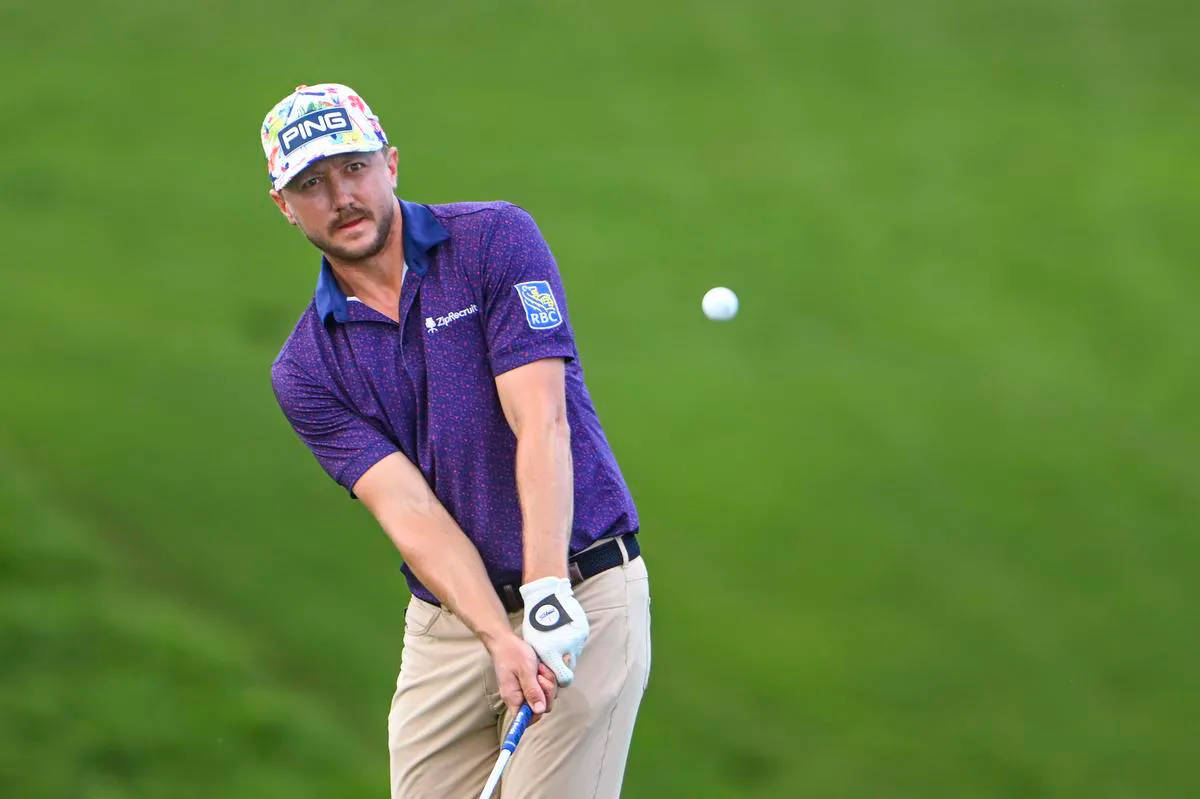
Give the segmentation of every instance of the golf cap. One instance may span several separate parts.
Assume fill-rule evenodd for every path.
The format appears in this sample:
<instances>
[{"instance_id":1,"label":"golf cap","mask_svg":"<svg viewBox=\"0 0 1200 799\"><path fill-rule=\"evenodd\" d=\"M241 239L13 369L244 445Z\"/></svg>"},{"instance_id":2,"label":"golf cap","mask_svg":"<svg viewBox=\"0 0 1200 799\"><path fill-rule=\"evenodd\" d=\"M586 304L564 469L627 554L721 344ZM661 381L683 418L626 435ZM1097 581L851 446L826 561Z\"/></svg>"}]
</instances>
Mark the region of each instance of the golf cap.
<instances>
[{"instance_id":1,"label":"golf cap","mask_svg":"<svg viewBox=\"0 0 1200 799\"><path fill-rule=\"evenodd\" d=\"M330 156L354 152L375 152L386 146L387 140L379 121L361 97L351 88L341 84L324 83L311 86L302 85L274 106L264 119L261 131L262 145L268 164L268 174L274 189L280 190L298 174L314 162Z\"/></svg>"}]
</instances>

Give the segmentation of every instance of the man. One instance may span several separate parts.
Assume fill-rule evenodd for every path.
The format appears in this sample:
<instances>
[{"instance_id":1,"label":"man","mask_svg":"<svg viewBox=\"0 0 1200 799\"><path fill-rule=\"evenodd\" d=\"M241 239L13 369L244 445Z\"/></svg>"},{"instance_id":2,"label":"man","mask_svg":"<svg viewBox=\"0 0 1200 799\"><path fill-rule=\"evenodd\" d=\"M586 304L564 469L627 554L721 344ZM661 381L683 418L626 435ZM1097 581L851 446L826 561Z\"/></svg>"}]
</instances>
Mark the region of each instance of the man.
<instances>
[{"instance_id":1,"label":"man","mask_svg":"<svg viewBox=\"0 0 1200 799\"><path fill-rule=\"evenodd\" d=\"M637 512L600 425L583 380L561 280L552 255L529 214L507 202L420 205L396 198L397 154L364 100L343 84L300 86L267 114L261 132L275 205L323 254L315 294L272 367L273 388L286 417L329 475L366 505L401 553L412 598L406 613L402 662L388 723L392 797L474 797L483 786L509 720L524 701L546 718L528 731L500 786L504 797L618 797L637 709L649 675L649 586L637 539Z\"/></svg>"}]
</instances>

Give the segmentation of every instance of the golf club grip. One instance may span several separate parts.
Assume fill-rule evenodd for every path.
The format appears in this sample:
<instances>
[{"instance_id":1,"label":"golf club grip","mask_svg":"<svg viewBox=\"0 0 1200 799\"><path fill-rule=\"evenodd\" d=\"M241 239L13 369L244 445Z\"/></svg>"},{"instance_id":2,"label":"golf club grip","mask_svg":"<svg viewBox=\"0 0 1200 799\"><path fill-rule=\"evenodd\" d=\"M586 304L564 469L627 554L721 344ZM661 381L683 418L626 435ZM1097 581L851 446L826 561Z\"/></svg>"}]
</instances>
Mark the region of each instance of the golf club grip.
<instances>
[{"instance_id":1,"label":"golf club grip","mask_svg":"<svg viewBox=\"0 0 1200 799\"><path fill-rule=\"evenodd\" d=\"M528 703L524 703L520 709L508 729L501 748L510 752L513 752L524 733L529 723L532 718L533 712Z\"/></svg>"}]
</instances>

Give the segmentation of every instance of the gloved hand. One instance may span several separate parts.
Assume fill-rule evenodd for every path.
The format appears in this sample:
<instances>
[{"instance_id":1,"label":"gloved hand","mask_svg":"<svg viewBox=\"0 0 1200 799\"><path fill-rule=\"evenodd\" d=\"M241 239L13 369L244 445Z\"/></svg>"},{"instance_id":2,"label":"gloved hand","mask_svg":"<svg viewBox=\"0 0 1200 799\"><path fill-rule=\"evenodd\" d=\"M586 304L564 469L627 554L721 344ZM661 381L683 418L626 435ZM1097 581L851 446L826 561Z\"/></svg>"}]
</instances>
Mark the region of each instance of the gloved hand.
<instances>
[{"instance_id":1,"label":"gloved hand","mask_svg":"<svg viewBox=\"0 0 1200 799\"><path fill-rule=\"evenodd\" d=\"M588 637L589 627L585 613L573 594L569 579L548 576L522 585L519 589L524 600L525 612L522 631L524 640L534 649L540 660L552 670L560 686L569 685L573 680L573 669L577 667L579 656ZM564 655L570 655L570 666L564 662Z\"/></svg>"}]
</instances>

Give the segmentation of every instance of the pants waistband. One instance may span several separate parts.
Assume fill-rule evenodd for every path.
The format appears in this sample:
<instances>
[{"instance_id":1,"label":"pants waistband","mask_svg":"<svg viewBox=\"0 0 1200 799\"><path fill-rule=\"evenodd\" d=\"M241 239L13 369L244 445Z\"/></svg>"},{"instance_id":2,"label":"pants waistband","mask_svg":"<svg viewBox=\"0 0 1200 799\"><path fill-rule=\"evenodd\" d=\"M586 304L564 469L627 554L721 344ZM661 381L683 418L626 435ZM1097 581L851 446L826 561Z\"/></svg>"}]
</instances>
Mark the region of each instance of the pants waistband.
<instances>
[{"instance_id":1,"label":"pants waistband","mask_svg":"<svg viewBox=\"0 0 1200 799\"><path fill-rule=\"evenodd\" d=\"M614 567L624 565L640 556L640 547L635 533L627 533L619 536L601 540L568 558L568 573L572 586ZM525 605L519 590L520 584L511 584L495 585L497 592L507 612L512 613L521 611Z\"/></svg>"}]
</instances>

